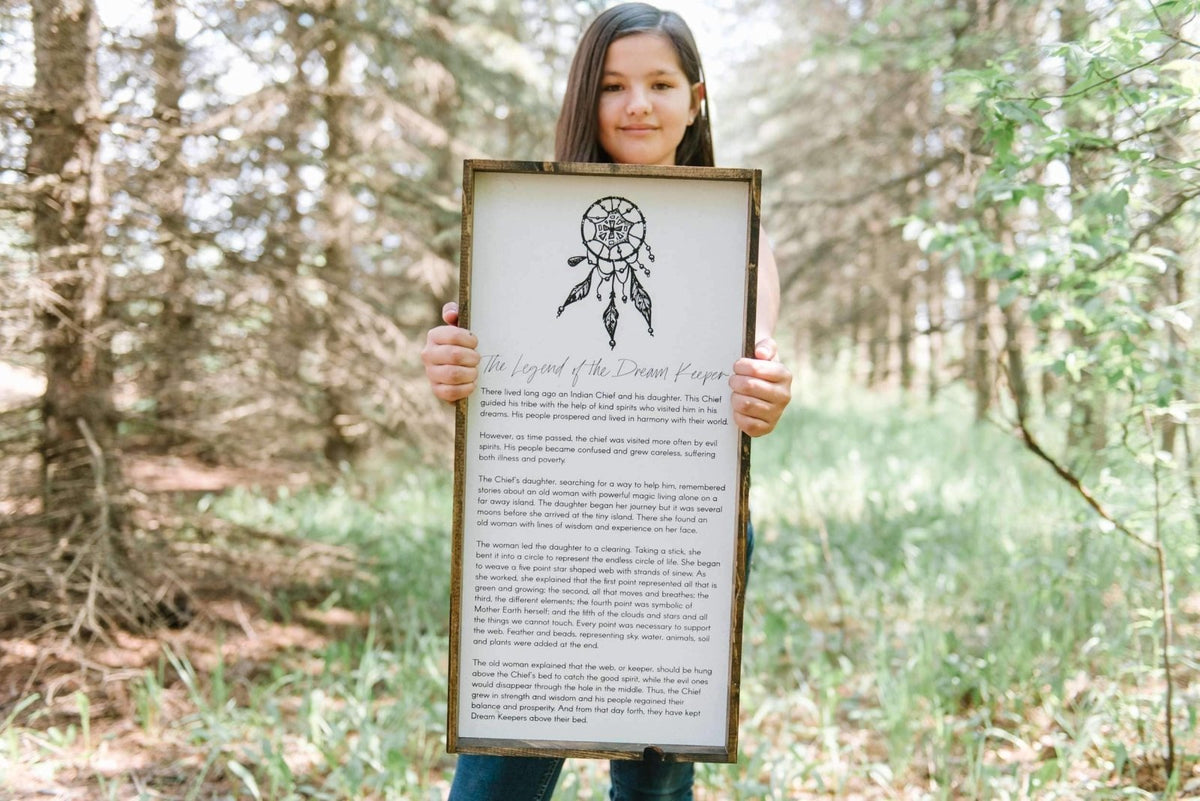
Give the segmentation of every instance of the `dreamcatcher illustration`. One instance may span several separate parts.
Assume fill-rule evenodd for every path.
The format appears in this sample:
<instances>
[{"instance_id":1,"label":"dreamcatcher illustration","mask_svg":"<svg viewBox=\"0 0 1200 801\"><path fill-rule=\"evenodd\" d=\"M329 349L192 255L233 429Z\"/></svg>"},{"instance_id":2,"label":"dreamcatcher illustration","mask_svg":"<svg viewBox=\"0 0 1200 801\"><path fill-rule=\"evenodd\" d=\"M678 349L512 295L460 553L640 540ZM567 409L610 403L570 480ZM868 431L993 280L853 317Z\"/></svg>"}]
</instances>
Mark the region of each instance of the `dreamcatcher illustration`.
<instances>
[{"instance_id":1,"label":"dreamcatcher illustration","mask_svg":"<svg viewBox=\"0 0 1200 801\"><path fill-rule=\"evenodd\" d=\"M638 268L648 277L651 271L639 259L643 247L649 262L655 258L649 244L645 242L646 222L642 211L628 199L609 195L597 200L588 207L581 220L581 238L587 254L568 258L568 264L573 267L586 259L590 268L586 277L572 289L558 311L560 317L566 307L586 297L596 281L596 300L603 300L603 288L608 287L608 303L602 315L603 324L608 333L610 348L615 348L615 336L620 315L616 302L616 287L620 284L622 304L632 299L635 307L646 321L649 334L654 335L651 320L652 300L637 276Z\"/></svg>"}]
</instances>

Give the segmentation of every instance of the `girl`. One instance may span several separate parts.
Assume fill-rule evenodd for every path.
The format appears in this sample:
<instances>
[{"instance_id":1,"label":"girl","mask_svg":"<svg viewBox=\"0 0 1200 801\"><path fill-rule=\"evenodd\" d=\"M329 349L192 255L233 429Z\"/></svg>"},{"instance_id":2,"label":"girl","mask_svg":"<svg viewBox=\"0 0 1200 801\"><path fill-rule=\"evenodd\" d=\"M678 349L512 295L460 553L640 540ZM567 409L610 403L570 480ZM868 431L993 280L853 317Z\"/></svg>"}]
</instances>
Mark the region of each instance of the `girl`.
<instances>
[{"instance_id":1,"label":"girl","mask_svg":"<svg viewBox=\"0 0 1200 801\"><path fill-rule=\"evenodd\" d=\"M715 166L701 61L691 31L679 15L641 3L625 3L601 13L586 31L573 60L556 134L556 160L653 165ZM730 378L732 417L739 429L751 436L760 436L774 429L791 397L791 374L780 361L772 333L778 316L779 286L776 265L765 235L759 235L756 354L736 361ZM450 801L546 801L552 796L563 759L460 755ZM444 325L430 330L421 356L435 396L450 403L466 397L476 388L480 358L475 335L459 327L457 303L448 303L443 309ZM689 801L692 797L693 764L615 760L611 762L611 801L650 799Z\"/></svg>"}]
</instances>

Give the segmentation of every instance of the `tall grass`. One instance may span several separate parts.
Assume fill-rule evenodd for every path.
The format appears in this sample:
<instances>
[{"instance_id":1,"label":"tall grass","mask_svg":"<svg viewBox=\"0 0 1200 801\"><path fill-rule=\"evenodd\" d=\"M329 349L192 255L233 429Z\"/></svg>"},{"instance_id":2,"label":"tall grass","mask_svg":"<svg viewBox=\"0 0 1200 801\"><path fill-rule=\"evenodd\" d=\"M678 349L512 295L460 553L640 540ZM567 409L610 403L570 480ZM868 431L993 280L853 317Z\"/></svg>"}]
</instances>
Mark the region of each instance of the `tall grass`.
<instances>
[{"instance_id":1,"label":"tall grass","mask_svg":"<svg viewBox=\"0 0 1200 801\"><path fill-rule=\"evenodd\" d=\"M849 390L791 408L777 433L754 444L751 506L757 537L745 624L740 763L700 766L697 799L907 798L1150 798L1134 778L1161 747L1162 699L1153 568L1145 552L1105 532L1071 493L1002 431L972 423L967 409L953 403L908 406ZM287 649L268 667L247 673L222 659L201 669L192 655L165 647L157 670L147 671L131 688L137 724L151 740L170 739L190 753L172 798L441 799L455 764L444 752L451 488L448 474L397 462L330 487L267 497L244 491L210 500L213 510L234 520L355 548L371 576L339 585L316 611L349 610L358 620L313 645ZM69 743L98 739L87 726L39 732L30 747L19 711L0 724L0 748L13 755L33 749L50 761ZM1179 736L1192 764L1198 751L1195 653L1180 646ZM572 761L559 784L558 801L606 798L604 762ZM1177 552L1177 597L1187 597L1198 559L1195 545ZM167 684L187 689L185 714L164 703ZM303 615L296 599L281 598L269 615ZM128 785L109 776L98 789L104 797L120 797Z\"/></svg>"},{"instance_id":2,"label":"tall grass","mask_svg":"<svg viewBox=\"0 0 1200 801\"><path fill-rule=\"evenodd\" d=\"M247 765L266 767L265 797L391 798L400 799L436 798L452 763L444 754L450 547L450 476L425 469L411 469L400 463L377 468L370 476L358 476L332 488L287 494L270 501L250 493L237 493L216 503L214 510L239 522L257 525L359 550L371 578L356 580L336 590L323 605L344 607L367 614L367 625L328 643L320 653L306 655L307 672L281 671L248 708L233 730L254 729L241 751Z\"/></svg>"},{"instance_id":3,"label":"tall grass","mask_svg":"<svg viewBox=\"0 0 1200 801\"><path fill-rule=\"evenodd\" d=\"M1161 747L1154 727L1130 726L1130 721L1160 718L1161 695L1141 693L1159 674L1152 617L1156 601L1153 566L1146 551L1113 534L1104 534L1082 502L1011 437L991 426L972 423L965 409L949 400L938 406L905 406L851 393L839 401L791 408L781 431L755 445L752 509L760 537L748 599L747 706L781 707L775 714L791 716L791 735L808 743L788 754L770 738L755 741L748 762L772 766L762 783L767 792L743 797L793 798L800 788L922 785L931 797L1018 798L1058 788L1059 797L1091 798L1130 790L1117 765L1133 751L1145 757ZM1193 714L1187 734L1193 756L1198 749ZM1181 562L1195 566L1195 548L1180 553ZM1087 789L1071 785L1080 774L1090 777Z\"/></svg>"}]
</instances>

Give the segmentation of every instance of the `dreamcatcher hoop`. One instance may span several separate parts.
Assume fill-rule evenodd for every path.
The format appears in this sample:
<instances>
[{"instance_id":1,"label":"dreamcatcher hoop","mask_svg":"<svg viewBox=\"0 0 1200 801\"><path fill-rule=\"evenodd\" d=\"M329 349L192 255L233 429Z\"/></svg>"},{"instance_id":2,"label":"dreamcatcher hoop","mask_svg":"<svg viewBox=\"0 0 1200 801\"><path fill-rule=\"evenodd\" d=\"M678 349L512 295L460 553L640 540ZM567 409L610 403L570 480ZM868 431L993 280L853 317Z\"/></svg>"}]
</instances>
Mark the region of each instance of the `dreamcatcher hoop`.
<instances>
[{"instance_id":1,"label":"dreamcatcher hoop","mask_svg":"<svg viewBox=\"0 0 1200 801\"><path fill-rule=\"evenodd\" d=\"M597 260L615 263L626 263L634 259L644 243L646 235L646 220L640 209L626 198L608 196L593 202L585 212L581 220L581 237L588 252Z\"/></svg>"},{"instance_id":2,"label":"dreamcatcher hoop","mask_svg":"<svg viewBox=\"0 0 1200 801\"><path fill-rule=\"evenodd\" d=\"M580 236L587 254L568 258L568 265L575 266L586 259L590 268L587 276L572 289L558 311L560 317L566 307L580 300L590 292L593 278L598 276L596 291L597 300L603 300L602 287L608 282L609 301L602 315L602 321L609 335L609 348L615 348L615 335L620 314L617 305L617 284L621 286L621 302L626 303L632 298L635 307L646 321L648 333L654 334L651 320L652 304L650 296L637 277L639 267L647 277L651 271L639 260L643 248L649 261L654 261L654 254L646 241L647 225L643 212L628 199L616 196L606 196L595 201L585 210L580 222Z\"/></svg>"}]
</instances>

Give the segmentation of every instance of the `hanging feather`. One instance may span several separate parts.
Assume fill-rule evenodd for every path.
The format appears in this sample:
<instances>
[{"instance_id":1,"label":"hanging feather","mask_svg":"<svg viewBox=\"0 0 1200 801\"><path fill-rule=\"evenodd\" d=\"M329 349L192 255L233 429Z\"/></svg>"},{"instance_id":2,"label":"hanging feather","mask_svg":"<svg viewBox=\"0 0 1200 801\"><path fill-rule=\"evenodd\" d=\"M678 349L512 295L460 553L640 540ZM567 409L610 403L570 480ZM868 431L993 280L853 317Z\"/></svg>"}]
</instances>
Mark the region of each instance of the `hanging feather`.
<instances>
[{"instance_id":1,"label":"hanging feather","mask_svg":"<svg viewBox=\"0 0 1200 801\"><path fill-rule=\"evenodd\" d=\"M570 292L563 304L559 307L557 316L561 316L565 308L569 305L581 299L586 296L589 290L594 270L589 272L585 279L575 286Z\"/></svg>"},{"instance_id":2,"label":"hanging feather","mask_svg":"<svg viewBox=\"0 0 1200 801\"><path fill-rule=\"evenodd\" d=\"M585 256L574 256L568 259L568 266L575 266L586 258Z\"/></svg>"},{"instance_id":3,"label":"hanging feather","mask_svg":"<svg viewBox=\"0 0 1200 801\"><path fill-rule=\"evenodd\" d=\"M649 333L653 336L653 330L651 321L652 307L652 302L649 295L636 278L636 273L631 271L631 282L630 293L633 299L635 307L641 314L647 323Z\"/></svg>"},{"instance_id":4,"label":"hanging feather","mask_svg":"<svg viewBox=\"0 0 1200 801\"><path fill-rule=\"evenodd\" d=\"M615 290L610 296L610 301L603 315L604 325L610 336L610 349L615 347L615 333L617 326L619 315L615 302Z\"/></svg>"}]
</instances>

